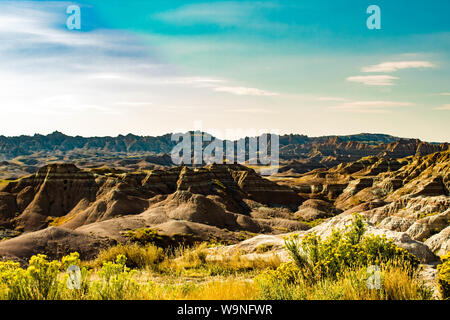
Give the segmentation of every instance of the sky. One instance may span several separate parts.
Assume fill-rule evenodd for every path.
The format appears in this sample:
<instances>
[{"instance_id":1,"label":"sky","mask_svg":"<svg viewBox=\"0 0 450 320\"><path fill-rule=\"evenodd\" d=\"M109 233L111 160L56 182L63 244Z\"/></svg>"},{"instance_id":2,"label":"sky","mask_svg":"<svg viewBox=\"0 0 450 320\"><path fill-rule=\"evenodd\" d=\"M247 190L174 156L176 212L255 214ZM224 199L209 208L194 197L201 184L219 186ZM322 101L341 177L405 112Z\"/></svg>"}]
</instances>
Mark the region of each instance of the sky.
<instances>
[{"instance_id":1,"label":"sky","mask_svg":"<svg viewBox=\"0 0 450 320\"><path fill-rule=\"evenodd\" d=\"M197 129L205 130L223 138L225 134L248 135L252 132L298 133L312 136L381 133L436 142L450 142L450 0L419 1L406 0L304 0L254 1L122 0L70 2L64 1L0 1L0 109L3 116L0 136L47 134L57 130L70 135L93 136L115 136L119 134L155 135ZM67 7L79 5L81 28L70 30L67 25ZM372 15L366 11L371 4L380 7L381 29L368 29L366 20Z\"/></svg>"}]
</instances>

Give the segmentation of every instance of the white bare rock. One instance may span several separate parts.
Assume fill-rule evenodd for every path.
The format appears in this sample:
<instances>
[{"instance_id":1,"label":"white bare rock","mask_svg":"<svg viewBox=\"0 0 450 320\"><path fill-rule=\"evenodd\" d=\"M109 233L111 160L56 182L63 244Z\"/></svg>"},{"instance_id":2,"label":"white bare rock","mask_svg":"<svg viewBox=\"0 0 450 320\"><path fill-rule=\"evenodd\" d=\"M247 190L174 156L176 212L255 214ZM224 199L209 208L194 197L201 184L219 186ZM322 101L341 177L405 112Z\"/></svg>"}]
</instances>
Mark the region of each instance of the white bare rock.
<instances>
[{"instance_id":1,"label":"white bare rock","mask_svg":"<svg viewBox=\"0 0 450 320\"><path fill-rule=\"evenodd\" d=\"M442 213L423 218L415 222L410 226L406 232L414 239L418 240L422 240L431 236L436 233L441 231L446 228L449 224L450 220L450 208Z\"/></svg>"},{"instance_id":2,"label":"white bare rock","mask_svg":"<svg viewBox=\"0 0 450 320\"><path fill-rule=\"evenodd\" d=\"M285 262L289 260L288 252L283 248L284 244L284 240L282 239L282 235L258 235L234 245L212 248L208 250L208 260L221 260L225 257L230 256L237 252L241 253L243 258L250 260L263 259L270 259L275 255L279 257L281 261ZM259 248L264 247L270 249L266 252L259 252Z\"/></svg>"},{"instance_id":3,"label":"white bare rock","mask_svg":"<svg viewBox=\"0 0 450 320\"><path fill-rule=\"evenodd\" d=\"M434 299L439 300L440 298L439 289L438 291L436 278L437 276L437 270L435 265L422 265L419 272L419 278L422 279L423 283L427 289L428 288L432 293L432 299Z\"/></svg>"},{"instance_id":4,"label":"white bare rock","mask_svg":"<svg viewBox=\"0 0 450 320\"><path fill-rule=\"evenodd\" d=\"M399 232L386 229L375 226L369 222L368 223L366 234L373 234L381 236L385 235L389 239L393 240L395 244L413 254L420 259L422 263L435 263L438 259L428 247L424 244L411 238L406 232ZM344 213L305 232L315 232L322 237L330 235L333 229L344 229L353 222L353 215Z\"/></svg>"},{"instance_id":5,"label":"white bare rock","mask_svg":"<svg viewBox=\"0 0 450 320\"><path fill-rule=\"evenodd\" d=\"M389 239L393 240L396 245L406 250L414 255L420 259L421 263L434 264L440 260L433 253L428 246L421 242L412 239L407 233L403 232L399 232L383 229L369 227L367 233L371 234L380 235L380 236L385 235Z\"/></svg>"},{"instance_id":6,"label":"white bare rock","mask_svg":"<svg viewBox=\"0 0 450 320\"><path fill-rule=\"evenodd\" d=\"M270 245L272 249L271 252L283 257L289 258L283 246L284 242L283 236L294 234L298 234L300 238L307 234L314 232L322 238L328 237L331 233L333 229L338 230L343 230L352 223L354 217L350 214L344 213L308 230L281 235L259 235L232 246L222 247L217 247L215 252L230 253L237 249L244 254L255 254L260 246L266 246ZM376 227L372 224L368 223L366 234L385 235L387 239L392 239L395 244L413 254L420 259L421 263L434 264L439 260L433 253L428 246L421 242L412 239L407 233L394 231Z\"/></svg>"},{"instance_id":7,"label":"white bare rock","mask_svg":"<svg viewBox=\"0 0 450 320\"><path fill-rule=\"evenodd\" d=\"M425 243L436 255L441 256L442 256L446 254L450 251L450 225L443 230L439 233L434 235L427 240L426 239Z\"/></svg>"}]
</instances>

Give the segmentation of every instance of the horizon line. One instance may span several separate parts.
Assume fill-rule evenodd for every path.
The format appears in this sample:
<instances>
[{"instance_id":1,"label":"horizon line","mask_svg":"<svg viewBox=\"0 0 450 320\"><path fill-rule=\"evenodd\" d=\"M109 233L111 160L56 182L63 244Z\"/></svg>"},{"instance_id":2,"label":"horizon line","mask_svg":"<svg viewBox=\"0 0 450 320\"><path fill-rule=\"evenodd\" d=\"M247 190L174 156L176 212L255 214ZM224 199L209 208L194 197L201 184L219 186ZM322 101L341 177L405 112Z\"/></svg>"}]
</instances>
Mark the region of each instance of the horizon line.
<instances>
[{"instance_id":1,"label":"horizon line","mask_svg":"<svg viewBox=\"0 0 450 320\"><path fill-rule=\"evenodd\" d=\"M151 137L156 138L161 137L166 135L177 134L185 134L189 132L201 132L198 130L188 130L184 132L168 132L163 134L155 135L143 135L135 134L130 132L126 134L119 133L115 136L109 135L93 135L89 136L81 135L72 135L64 133L58 130L45 134L36 132L32 135L28 134L12 135L6 135L0 134L0 137L9 138L27 137L42 136L49 136L55 134L60 134L67 137L79 137L87 139L92 138L114 138L130 136L143 137ZM430 141L421 139L417 137L405 137L384 133L379 133L365 132L346 134L334 134L328 135L310 136L304 133L282 133L284 134L265 132L268 134L275 134L279 136L279 137L292 135L297 136L304 136L308 138L341 137L348 137L362 135L373 135L386 136L398 139L399 140L416 140L433 144L441 144L450 143L449 141ZM234 140L236 140L248 138L253 137L260 137L263 133L255 136L251 135L240 136ZM204 134L210 134L213 138L217 138L224 141L228 139L226 139L214 136L207 131L201 131Z\"/></svg>"}]
</instances>

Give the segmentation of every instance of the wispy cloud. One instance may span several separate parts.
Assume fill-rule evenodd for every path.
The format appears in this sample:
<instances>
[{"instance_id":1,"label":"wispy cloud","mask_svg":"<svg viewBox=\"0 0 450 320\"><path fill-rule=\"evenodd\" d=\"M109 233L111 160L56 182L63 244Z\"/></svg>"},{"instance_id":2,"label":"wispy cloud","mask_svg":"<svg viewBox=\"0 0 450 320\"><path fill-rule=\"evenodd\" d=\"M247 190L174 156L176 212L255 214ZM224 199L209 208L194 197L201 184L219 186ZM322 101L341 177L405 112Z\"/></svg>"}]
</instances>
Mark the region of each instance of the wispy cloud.
<instances>
[{"instance_id":1,"label":"wispy cloud","mask_svg":"<svg viewBox=\"0 0 450 320\"><path fill-rule=\"evenodd\" d=\"M445 105L435 108L435 110L450 110L450 104L443 104Z\"/></svg>"},{"instance_id":2,"label":"wispy cloud","mask_svg":"<svg viewBox=\"0 0 450 320\"><path fill-rule=\"evenodd\" d=\"M213 89L215 90L213 91L230 93L235 95L239 95L260 96L275 96L280 95L277 93L263 90L255 88L245 87L234 87L220 86Z\"/></svg>"},{"instance_id":3,"label":"wispy cloud","mask_svg":"<svg viewBox=\"0 0 450 320\"><path fill-rule=\"evenodd\" d=\"M224 79L220 79L208 77L173 77L169 78L166 78L159 81L160 84L175 85L191 85L199 87L214 87L221 83L225 82L225 80Z\"/></svg>"},{"instance_id":4,"label":"wispy cloud","mask_svg":"<svg viewBox=\"0 0 450 320\"><path fill-rule=\"evenodd\" d=\"M65 21L65 8L63 4L21 2L16 5L10 2L0 2L0 50L2 57L0 64L0 109L4 112L55 114L60 116L87 113L94 115L102 114L109 115L143 113L151 109L167 113L166 105L176 104L187 97L193 99L192 104L211 99L211 92L218 94L222 92L238 96L272 96L278 94L251 87L239 87L226 79L208 75L193 75L185 73L175 65L167 64L151 54L147 45L142 43L141 38L125 31L100 29L87 32L69 31L60 23Z\"/></svg>"},{"instance_id":5,"label":"wispy cloud","mask_svg":"<svg viewBox=\"0 0 450 320\"><path fill-rule=\"evenodd\" d=\"M341 104L336 106L330 107L330 109L337 110L345 112L366 113L389 113L391 108L402 107L407 107L412 106L415 104L408 102L382 101L352 101L354 102L349 102Z\"/></svg>"},{"instance_id":6,"label":"wispy cloud","mask_svg":"<svg viewBox=\"0 0 450 320\"><path fill-rule=\"evenodd\" d=\"M374 86L391 86L395 85L393 81L394 80L398 79L398 77L396 77L388 75L373 75L371 76L353 76L345 78L348 82L352 82L361 83L365 85Z\"/></svg>"},{"instance_id":7,"label":"wispy cloud","mask_svg":"<svg viewBox=\"0 0 450 320\"><path fill-rule=\"evenodd\" d=\"M209 24L218 24L224 26L234 25L238 23L243 19L249 15L249 11L241 8L241 10L237 4L233 3L226 4L226 3L205 3L201 4L196 4L186 5L176 9L156 14L152 16L163 21L180 25L185 25L202 23Z\"/></svg>"},{"instance_id":8,"label":"wispy cloud","mask_svg":"<svg viewBox=\"0 0 450 320\"><path fill-rule=\"evenodd\" d=\"M344 101L348 100L346 98L338 97L332 97L322 96L324 97L319 97L315 100L320 101Z\"/></svg>"},{"instance_id":9,"label":"wispy cloud","mask_svg":"<svg viewBox=\"0 0 450 320\"><path fill-rule=\"evenodd\" d=\"M444 96L450 96L450 92L442 92L444 93L440 93L437 95Z\"/></svg>"},{"instance_id":10,"label":"wispy cloud","mask_svg":"<svg viewBox=\"0 0 450 320\"><path fill-rule=\"evenodd\" d=\"M142 107L149 106L153 104L152 102L148 102L130 101L119 101L121 102L117 102L114 104L118 106L129 107Z\"/></svg>"},{"instance_id":11,"label":"wispy cloud","mask_svg":"<svg viewBox=\"0 0 450 320\"><path fill-rule=\"evenodd\" d=\"M234 26L245 27L250 25L255 26L255 22L256 18L263 19L261 13L261 9L270 9L275 7L276 3L266 2L261 2L257 1L253 2L225 2L190 4L179 7L179 8L159 13L152 15L152 18L169 23L180 25L187 25L210 24L218 25L222 27L232 27ZM245 25L241 23L245 21Z\"/></svg>"},{"instance_id":12,"label":"wispy cloud","mask_svg":"<svg viewBox=\"0 0 450 320\"><path fill-rule=\"evenodd\" d=\"M90 32L89 36L82 32L71 31L60 27L60 22L65 20L65 16L60 14L65 12L65 7L63 3L45 3L39 6L31 2L26 2L22 1L17 4L13 2L7 2L0 4L1 11L0 28L0 35L9 35L1 38L3 43L0 49L1 51L34 48L45 45L48 47L55 46L85 49L87 47L95 47L98 49L103 49L110 48L114 45L114 41L110 42L106 41L101 32L94 31ZM3 41L7 38L16 39L21 41Z\"/></svg>"},{"instance_id":13,"label":"wispy cloud","mask_svg":"<svg viewBox=\"0 0 450 320\"><path fill-rule=\"evenodd\" d=\"M242 108L238 109L233 109L223 110L227 112L239 113L243 113L258 114L263 114L261 113L268 114L272 114L276 112L274 110L259 108Z\"/></svg>"},{"instance_id":14,"label":"wispy cloud","mask_svg":"<svg viewBox=\"0 0 450 320\"><path fill-rule=\"evenodd\" d=\"M395 62L385 62L378 64L365 67L361 68L362 72L376 72L380 73L389 72L395 72L399 70L413 68L432 68L436 66L428 61L397 61Z\"/></svg>"},{"instance_id":15,"label":"wispy cloud","mask_svg":"<svg viewBox=\"0 0 450 320\"><path fill-rule=\"evenodd\" d=\"M65 114L69 115L78 114L81 112L85 112L117 115L121 113L118 109L114 109L100 104L92 103L87 103L83 101L83 98L75 96L71 94L65 94L63 95L52 96L42 100L37 103L38 108L34 108L33 112L41 112L49 114Z\"/></svg>"}]
</instances>

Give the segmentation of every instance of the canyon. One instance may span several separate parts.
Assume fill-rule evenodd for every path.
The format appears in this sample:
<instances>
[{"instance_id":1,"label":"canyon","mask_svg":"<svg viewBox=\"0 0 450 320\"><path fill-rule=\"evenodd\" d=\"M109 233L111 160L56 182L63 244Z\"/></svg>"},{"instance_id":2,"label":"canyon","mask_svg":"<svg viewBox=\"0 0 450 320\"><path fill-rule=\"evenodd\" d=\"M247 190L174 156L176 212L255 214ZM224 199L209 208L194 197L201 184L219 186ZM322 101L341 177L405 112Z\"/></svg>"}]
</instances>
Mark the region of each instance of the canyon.
<instances>
[{"instance_id":1,"label":"canyon","mask_svg":"<svg viewBox=\"0 0 450 320\"><path fill-rule=\"evenodd\" d=\"M447 144L428 144L417 141L389 140L372 145L368 142L346 141L341 138L329 138L314 142L314 152L321 152L307 159L320 158L309 167L301 156L306 146L299 143L299 135L291 138L279 137L288 151L279 152L285 157L278 174L263 178L253 167L242 164L214 164L195 167L175 166L163 163L150 169L108 167L106 162L96 166L80 166L72 161L49 161L34 172L12 180L0 180L0 256L4 259L11 259L23 262L34 254L44 253L53 258L59 258L71 251L78 251L83 259L92 259L100 250L118 243L129 243L136 240L136 234L149 234L148 242L158 239L162 245L187 244L204 241L218 243L211 254L239 250L249 257L275 253L284 258L283 236L295 233L301 236L313 232L325 237L334 228L346 228L354 213L362 215L367 223L369 233L384 235L415 255L425 264L434 264L450 249L450 152ZM345 161L338 160L343 149L349 151ZM158 155L154 159L161 159L165 155ZM261 247L270 249L261 253ZM298 149L290 148L297 143Z\"/></svg>"}]
</instances>

